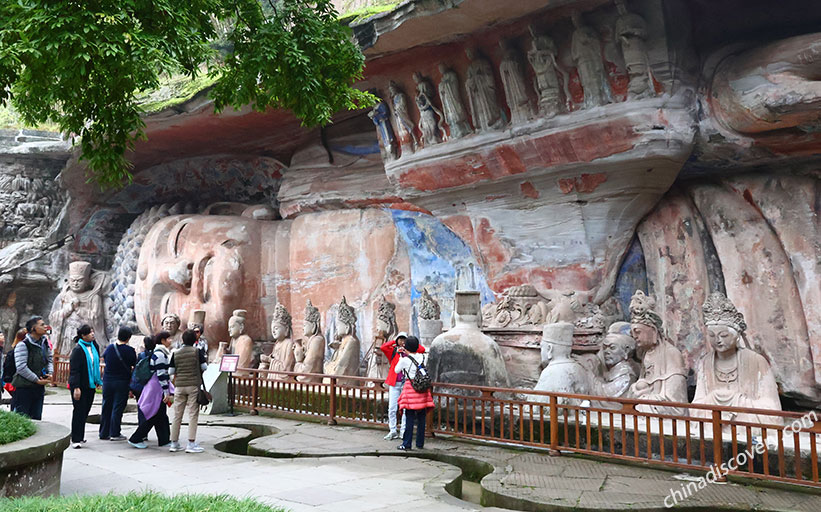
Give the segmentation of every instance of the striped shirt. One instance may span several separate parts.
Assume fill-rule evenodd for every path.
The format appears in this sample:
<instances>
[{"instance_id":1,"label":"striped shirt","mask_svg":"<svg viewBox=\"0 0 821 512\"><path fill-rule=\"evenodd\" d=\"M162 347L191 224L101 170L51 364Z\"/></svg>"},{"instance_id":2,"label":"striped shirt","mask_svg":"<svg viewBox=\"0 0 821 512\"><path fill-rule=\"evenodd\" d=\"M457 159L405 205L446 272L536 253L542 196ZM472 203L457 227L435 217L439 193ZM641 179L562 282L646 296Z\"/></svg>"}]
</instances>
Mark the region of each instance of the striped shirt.
<instances>
[{"instance_id":1,"label":"striped shirt","mask_svg":"<svg viewBox=\"0 0 821 512\"><path fill-rule=\"evenodd\" d=\"M170 355L167 348L162 345L157 345L152 354L149 366L151 370L156 373L164 395L169 395L169 385L170 379L168 370L169 368Z\"/></svg>"}]
</instances>

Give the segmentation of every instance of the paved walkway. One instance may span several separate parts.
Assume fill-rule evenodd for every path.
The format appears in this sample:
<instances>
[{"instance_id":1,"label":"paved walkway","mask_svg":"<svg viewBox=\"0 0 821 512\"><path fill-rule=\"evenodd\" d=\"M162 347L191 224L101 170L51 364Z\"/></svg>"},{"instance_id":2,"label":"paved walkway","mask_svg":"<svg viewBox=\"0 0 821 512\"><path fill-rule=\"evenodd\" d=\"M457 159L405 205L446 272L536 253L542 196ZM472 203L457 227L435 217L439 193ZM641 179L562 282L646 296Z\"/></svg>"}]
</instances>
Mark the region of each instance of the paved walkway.
<instances>
[{"instance_id":1,"label":"paved walkway","mask_svg":"<svg viewBox=\"0 0 821 512\"><path fill-rule=\"evenodd\" d=\"M527 510L664 510L664 498L687 483L688 476L655 469L599 462L570 456L551 457L543 453L441 439L428 439L424 450L403 453L396 450L397 441L383 441L381 431L345 426L334 426L276 418L243 415L238 417L214 416L202 417L199 439L207 452L200 454L171 453L157 447L153 432L148 450L135 450L123 442L99 441L93 424L87 425L87 443L83 449L66 451L63 470L62 493L67 495L152 489L167 493L194 492L248 496L295 511L393 511L400 510L501 512L501 508L482 506L457 499L445 490L460 489L463 469L467 478L480 476L484 504ZM682 502L679 507L711 510L737 504L740 510L821 511L821 495L732 484L710 485ZM43 419L69 425L71 408L67 391L48 396ZM243 441L264 430L268 434L248 442L248 455L236 455L215 449L226 444L245 447ZM124 435L133 431L137 415L126 413ZM100 412L97 403L91 414Z\"/></svg>"}]
</instances>

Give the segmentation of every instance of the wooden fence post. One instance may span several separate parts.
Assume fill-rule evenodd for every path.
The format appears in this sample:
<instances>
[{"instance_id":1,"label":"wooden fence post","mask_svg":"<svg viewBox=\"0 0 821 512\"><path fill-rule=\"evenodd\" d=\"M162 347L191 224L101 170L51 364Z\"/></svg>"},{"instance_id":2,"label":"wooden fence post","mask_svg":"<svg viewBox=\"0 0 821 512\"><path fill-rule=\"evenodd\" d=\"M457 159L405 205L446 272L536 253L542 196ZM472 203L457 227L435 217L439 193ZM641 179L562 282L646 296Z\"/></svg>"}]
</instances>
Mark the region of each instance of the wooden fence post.
<instances>
[{"instance_id":1,"label":"wooden fence post","mask_svg":"<svg viewBox=\"0 0 821 512\"><path fill-rule=\"evenodd\" d=\"M250 413L252 415L258 415L257 405L258 407L259 381L260 375L258 371L252 371L253 378L252 385L252 391Z\"/></svg>"},{"instance_id":2,"label":"wooden fence post","mask_svg":"<svg viewBox=\"0 0 821 512\"><path fill-rule=\"evenodd\" d=\"M336 378L331 376L330 381L330 386L329 390L330 394L329 417L327 424L330 425L336 425L337 423L335 418L336 414L336 406L337 408L336 399Z\"/></svg>"},{"instance_id":3,"label":"wooden fence post","mask_svg":"<svg viewBox=\"0 0 821 512\"><path fill-rule=\"evenodd\" d=\"M559 434L558 413L558 404L556 395L550 395L550 443L551 455L559 455L559 445L558 438Z\"/></svg>"},{"instance_id":4,"label":"wooden fence post","mask_svg":"<svg viewBox=\"0 0 821 512\"><path fill-rule=\"evenodd\" d=\"M713 441L713 463L716 468L720 467L722 460L723 436L722 429L721 412L718 410L712 410L712 417ZM717 481L726 481L726 476L719 472L717 474ZM663 437L660 442L664 442Z\"/></svg>"}]
</instances>

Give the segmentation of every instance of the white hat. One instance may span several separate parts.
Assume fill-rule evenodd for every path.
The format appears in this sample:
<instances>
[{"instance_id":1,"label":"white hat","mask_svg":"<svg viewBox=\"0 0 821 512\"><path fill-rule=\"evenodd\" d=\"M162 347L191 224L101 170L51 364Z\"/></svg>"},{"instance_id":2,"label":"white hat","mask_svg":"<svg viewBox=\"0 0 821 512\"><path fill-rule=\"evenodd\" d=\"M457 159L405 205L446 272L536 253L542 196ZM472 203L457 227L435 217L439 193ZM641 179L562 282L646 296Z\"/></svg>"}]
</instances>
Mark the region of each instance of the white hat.
<instances>
[{"instance_id":1,"label":"white hat","mask_svg":"<svg viewBox=\"0 0 821 512\"><path fill-rule=\"evenodd\" d=\"M573 324L566 322L558 322L544 325L542 333L542 341L548 342L553 344L565 346L572 346L572 343L574 328Z\"/></svg>"},{"instance_id":2,"label":"white hat","mask_svg":"<svg viewBox=\"0 0 821 512\"><path fill-rule=\"evenodd\" d=\"M396 338L404 337L407 338L408 336L407 332L403 331L402 331L397 334Z\"/></svg>"}]
</instances>

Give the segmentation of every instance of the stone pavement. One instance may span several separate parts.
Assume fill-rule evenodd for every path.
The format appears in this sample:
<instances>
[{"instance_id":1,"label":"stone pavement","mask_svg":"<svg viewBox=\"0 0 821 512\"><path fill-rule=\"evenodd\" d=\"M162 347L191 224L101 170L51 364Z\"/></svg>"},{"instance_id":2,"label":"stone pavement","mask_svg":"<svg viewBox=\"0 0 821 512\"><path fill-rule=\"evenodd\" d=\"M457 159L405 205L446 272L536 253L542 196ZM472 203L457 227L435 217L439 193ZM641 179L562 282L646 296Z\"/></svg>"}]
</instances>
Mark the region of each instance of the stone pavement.
<instances>
[{"instance_id":1,"label":"stone pavement","mask_svg":"<svg viewBox=\"0 0 821 512\"><path fill-rule=\"evenodd\" d=\"M200 454L171 453L157 447L152 432L148 450L135 450L123 442L99 441L96 435L97 425L87 424L87 443L83 449L66 451L63 470L62 495L113 492L149 489L170 493L193 492L247 496L295 511L392 511L397 509L435 511L499 511L503 510L460 500L447 492L459 493L463 471L466 479L480 479L484 504L524 510L666 510L663 501L672 489L680 490L688 477L665 470L600 462L571 456L551 457L544 453L437 438L426 440L425 449L404 453L396 450L397 441L384 441L382 431L346 426L335 426L278 418L243 415L234 417L203 415L198 437L207 452ZM679 507L702 510L765 510L814 512L821 510L821 495L729 483L709 485L681 503ZM67 391L48 396L43 419L68 425L70 421L71 407ZM124 435L132 433L137 415L126 413ZM218 451L215 447L245 450L246 443L248 456ZM95 404L91 414L99 413L99 404Z\"/></svg>"}]
</instances>

